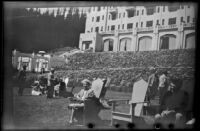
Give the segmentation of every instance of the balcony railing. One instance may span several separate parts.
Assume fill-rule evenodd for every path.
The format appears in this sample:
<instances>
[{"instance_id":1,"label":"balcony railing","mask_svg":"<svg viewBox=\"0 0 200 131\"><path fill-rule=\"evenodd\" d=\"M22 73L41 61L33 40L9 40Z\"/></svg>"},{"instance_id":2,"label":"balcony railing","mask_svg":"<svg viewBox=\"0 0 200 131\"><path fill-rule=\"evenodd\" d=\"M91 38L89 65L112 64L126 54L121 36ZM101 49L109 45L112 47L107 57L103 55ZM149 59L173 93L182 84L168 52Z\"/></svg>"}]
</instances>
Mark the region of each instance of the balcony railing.
<instances>
[{"instance_id":1,"label":"balcony railing","mask_svg":"<svg viewBox=\"0 0 200 131\"><path fill-rule=\"evenodd\" d=\"M184 25L183 23L183 27L195 27L195 23L185 23Z\"/></svg>"},{"instance_id":2,"label":"balcony railing","mask_svg":"<svg viewBox=\"0 0 200 131\"><path fill-rule=\"evenodd\" d=\"M114 8L109 9L109 12L112 14L116 14L118 10L117 9L116 7Z\"/></svg>"},{"instance_id":3,"label":"balcony railing","mask_svg":"<svg viewBox=\"0 0 200 131\"><path fill-rule=\"evenodd\" d=\"M148 27L146 28L139 28L138 27L137 32L142 32L153 31L153 27Z\"/></svg>"},{"instance_id":4,"label":"balcony railing","mask_svg":"<svg viewBox=\"0 0 200 131\"><path fill-rule=\"evenodd\" d=\"M179 27L175 24L172 25L162 26L159 26L158 29L159 30L171 29L175 29Z\"/></svg>"},{"instance_id":5,"label":"balcony railing","mask_svg":"<svg viewBox=\"0 0 200 131\"><path fill-rule=\"evenodd\" d=\"M127 30L115 30L111 31L101 32L101 34L114 34L115 32L116 31L119 33L132 33L133 31L133 29L125 29ZM178 27L178 25L174 24L173 25L159 26L158 25L158 30L175 29L179 28ZM152 31L155 29L152 27L146 27L144 28L137 28L137 32L147 32ZM195 27L195 23L187 23L182 26L184 27Z\"/></svg>"},{"instance_id":6,"label":"balcony railing","mask_svg":"<svg viewBox=\"0 0 200 131\"><path fill-rule=\"evenodd\" d=\"M104 32L106 31L100 33L103 34L114 34L115 32L113 29L112 31L108 31Z\"/></svg>"},{"instance_id":7,"label":"balcony railing","mask_svg":"<svg viewBox=\"0 0 200 131\"><path fill-rule=\"evenodd\" d=\"M118 30L119 33L130 33L134 30L130 29L126 29L128 30Z\"/></svg>"},{"instance_id":8,"label":"balcony railing","mask_svg":"<svg viewBox=\"0 0 200 131\"><path fill-rule=\"evenodd\" d=\"M135 11L137 9L134 7L126 7L126 11Z\"/></svg>"}]
</instances>

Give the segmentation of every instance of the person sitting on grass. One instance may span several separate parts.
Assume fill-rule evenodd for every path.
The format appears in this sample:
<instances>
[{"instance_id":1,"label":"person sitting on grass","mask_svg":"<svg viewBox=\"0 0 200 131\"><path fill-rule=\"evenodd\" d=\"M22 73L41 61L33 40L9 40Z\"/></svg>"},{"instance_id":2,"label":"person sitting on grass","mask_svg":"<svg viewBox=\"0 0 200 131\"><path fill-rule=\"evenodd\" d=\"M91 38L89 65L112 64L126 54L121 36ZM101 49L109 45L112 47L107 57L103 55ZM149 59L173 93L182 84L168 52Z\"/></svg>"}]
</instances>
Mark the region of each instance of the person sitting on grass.
<instances>
[{"instance_id":1,"label":"person sitting on grass","mask_svg":"<svg viewBox=\"0 0 200 131\"><path fill-rule=\"evenodd\" d=\"M40 86L39 81L35 80L37 81L33 81L35 82L31 85L32 88L31 95L42 95L42 94L40 90Z\"/></svg>"},{"instance_id":2,"label":"person sitting on grass","mask_svg":"<svg viewBox=\"0 0 200 131\"><path fill-rule=\"evenodd\" d=\"M71 117L69 122L70 124L75 123L82 123L83 121L83 116L84 104L84 100L89 97L93 97L94 95L93 89L92 91L91 88L91 83L88 79L84 79L81 83L83 84L83 89L79 90L81 91L74 95L74 96L71 100L74 102L76 102L71 104L68 106L73 108L72 111Z\"/></svg>"}]
</instances>

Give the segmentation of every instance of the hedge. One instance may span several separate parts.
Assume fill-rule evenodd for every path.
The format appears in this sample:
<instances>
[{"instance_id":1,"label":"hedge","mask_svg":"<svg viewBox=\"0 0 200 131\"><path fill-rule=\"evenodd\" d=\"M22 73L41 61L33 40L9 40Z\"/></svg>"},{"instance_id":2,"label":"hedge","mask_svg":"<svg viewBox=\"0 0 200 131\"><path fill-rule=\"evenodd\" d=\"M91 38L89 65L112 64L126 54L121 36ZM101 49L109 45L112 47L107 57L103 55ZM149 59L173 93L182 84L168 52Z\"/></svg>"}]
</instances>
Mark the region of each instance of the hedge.
<instances>
[{"instance_id":1,"label":"hedge","mask_svg":"<svg viewBox=\"0 0 200 131\"><path fill-rule=\"evenodd\" d=\"M67 86L81 86L81 81L86 78L90 80L92 80L97 77L102 78L110 77L111 79L111 84L110 89L114 90L131 91L134 82L136 81L141 77L145 80L147 81L150 74L150 72L149 68L132 68L128 69L113 69L93 70L78 70L70 71L64 70L56 71L55 73L56 77L69 77L70 79L70 84ZM185 76L192 78L194 78L194 74L195 70L193 68L189 68L180 67L176 68L158 68L158 74L160 75L162 71L168 70L170 71L172 76L175 76L182 79L185 79Z\"/></svg>"},{"instance_id":2,"label":"hedge","mask_svg":"<svg viewBox=\"0 0 200 131\"><path fill-rule=\"evenodd\" d=\"M180 67L178 66L187 67L193 67L195 63L195 50L193 49L181 49L177 50L173 50L153 51L148 51L134 52L130 51L126 52L112 52L88 53L84 53L72 55L72 56L68 58L68 63L59 66L58 69L76 70L91 69L115 68L122 68L143 67L155 66L160 67Z\"/></svg>"},{"instance_id":3,"label":"hedge","mask_svg":"<svg viewBox=\"0 0 200 131\"><path fill-rule=\"evenodd\" d=\"M180 78L184 78L184 74L194 79L194 75L195 69L194 67L195 63L195 49L180 49L178 50L173 50L151 51L147 51L135 52L131 51L125 52L111 52L89 53L85 53L75 54L69 57L67 62L63 59L59 58L59 59L55 58L51 60L52 64L52 67L56 68L56 75L59 77L67 76L70 77L70 82L69 86L81 86L80 81L86 78L91 79L98 77L102 78L111 77L111 84L110 88L113 90L124 91L130 91L132 88L134 82L141 76L147 81L149 74L149 67L154 66L158 68L159 73L165 70L171 70L172 75L176 76Z\"/></svg>"}]
</instances>

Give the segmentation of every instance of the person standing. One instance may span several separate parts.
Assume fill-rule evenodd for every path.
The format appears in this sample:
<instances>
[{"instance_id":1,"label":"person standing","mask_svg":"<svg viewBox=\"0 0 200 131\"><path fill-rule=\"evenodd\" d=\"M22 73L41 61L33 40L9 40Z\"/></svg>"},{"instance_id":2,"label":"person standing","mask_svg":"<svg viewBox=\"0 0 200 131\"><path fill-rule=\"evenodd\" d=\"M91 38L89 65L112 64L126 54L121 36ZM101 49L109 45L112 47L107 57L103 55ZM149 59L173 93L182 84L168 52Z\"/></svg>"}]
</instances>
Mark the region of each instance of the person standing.
<instances>
[{"instance_id":1,"label":"person standing","mask_svg":"<svg viewBox=\"0 0 200 131\"><path fill-rule=\"evenodd\" d=\"M163 73L159 78L159 84L158 88L159 96L159 104L161 104L162 100L164 95L167 90L169 83L169 76L168 78L169 71L164 71Z\"/></svg>"},{"instance_id":2,"label":"person standing","mask_svg":"<svg viewBox=\"0 0 200 131\"><path fill-rule=\"evenodd\" d=\"M23 68L24 69L20 71L18 76L19 82L20 83L19 86L18 95L21 96L23 95L23 91L25 87L26 73L26 67L24 64Z\"/></svg>"},{"instance_id":3,"label":"person standing","mask_svg":"<svg viewBox=\"0 0 200 131\"><path fill-rule=\"evenodd\" d=\"M55 79L54 72L55 72L54 68L51 68L50 74L49 72L47 79L48 77L47 83L48 81L47 86L47 98L53 98L54 90L54 85Z\"/></svg>"},{"instance_id":4,"label":"person standing","mask_svg":"<svg viewBox=\"0 0 200 131\"><path fill-rule=\"evenodd\" d=\"M148 81L148 85L147 96L147 100L149 100L153 98L156 94L157 93L157 89L159 82L159 80L157 74L157 70L153 67L151 68L150 69L151 75L149 76Z\"/></svg>"}]
</instances>

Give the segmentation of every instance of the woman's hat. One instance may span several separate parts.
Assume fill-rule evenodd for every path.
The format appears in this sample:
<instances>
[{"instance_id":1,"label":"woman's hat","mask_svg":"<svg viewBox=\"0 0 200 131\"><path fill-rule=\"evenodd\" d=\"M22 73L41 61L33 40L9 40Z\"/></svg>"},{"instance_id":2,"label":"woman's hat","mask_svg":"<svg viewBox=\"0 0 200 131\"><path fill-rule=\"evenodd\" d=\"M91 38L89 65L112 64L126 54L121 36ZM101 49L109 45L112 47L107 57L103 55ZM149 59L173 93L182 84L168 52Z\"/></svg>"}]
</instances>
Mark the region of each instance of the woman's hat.
<instances>
[{"instance_id":1,"label":"woman's hat","mask_svg":"<svg viewBox=\"0 0 200 131\"><path fill-rule=\"evenodd\" d=\"M91 81L87 79L85 79L80 82L83 84L91 85Z\"/></svg>"},{"instance_id":2,"label":"woman's hat","mask_svg":"<svg viewBox=\"0 0 200 131\"><path fill-rule=\"evenodd\" d=\"M150 71L155 71L156 69L157 68L151 67L150 66Z\"/></svg>"}]
</instances>

